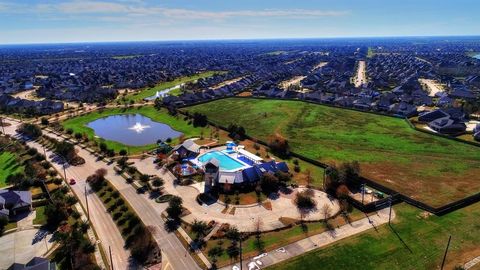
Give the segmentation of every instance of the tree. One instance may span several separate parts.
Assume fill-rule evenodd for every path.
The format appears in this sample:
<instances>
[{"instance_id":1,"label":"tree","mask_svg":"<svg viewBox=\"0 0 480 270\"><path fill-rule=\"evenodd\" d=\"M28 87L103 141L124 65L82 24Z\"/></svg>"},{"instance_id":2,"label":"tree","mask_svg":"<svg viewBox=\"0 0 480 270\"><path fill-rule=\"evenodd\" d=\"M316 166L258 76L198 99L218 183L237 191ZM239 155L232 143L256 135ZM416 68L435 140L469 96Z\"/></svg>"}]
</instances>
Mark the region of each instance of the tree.
<instances>
[{"instance_id":1,"label":"tree","mask_svg":"<svg viewBox=\"0 0 480 270\"><path fill-rule=\"evenodd\" d=\"M307 187L310 187L313 181L312 173L311 173L310 169L307 168L305 171L306 177L306 181Z\"/></svg>"},{"instance_id":2,"label":"tree","mask_svg":"<svg viewBox=\"0 0 480 270\"><path fill-rule=\"evenodd\" d=\"M208 225L205 221L199 221L195 219L193 223L191 225L191 230L194 234L195 232L196 237L195 241L197 241L201 239L206 236Z\"/></svg>"},{"instance_id":3,"label":"tree","mask_svg":"<svg viewBox=\"0 0 480 270\"><path fill-rule=\"evenodd\" d=\"M332 209L331 208L328 204L324 204L322 208L321 209L321 213L323 214L325 221L329 219L327 218L330 218L332 213Z\"/></svg>"},{"instance_id":4,"label":"tree","mask_svg":"<svg viewBox=\"0 0 480 270\"><path fill-rule=\"evenodd\" d=\"M224 249L220 246L214 246L213 248L208 251L208 256L212 259L213 265L215 265L217 261L217 258L221 256L224 252Z\"/></svg>"},{"instance_id":5,"label":"tree","mask_svg":"<svg viewBox=\"0 0 480 270\"><path fill-rule=\"evenodd\" d=\"M305 191L298 192L296 195L294 202L299 211L305 211L307 212L315 208L316 204L315 200L312 197L308 190L303 190Z\"/></svg>"},{"instance_id":6,"label":"tree","mask_svg":"<svg viewBox=\"0 0 480 270\"><path fill-rule=\"evenodd\" d=\"M274 174L268 173L264 173L261 180L261 187L263 191L267 193L274 192L278 190L279 180Z\"/></svg>"},{"instance_id":7,"label":"tree","mask_svg":"<svg viewBox=\"0 0 480 270\"><path fill-rule=\"evenodd\" d=\"M235 244L231 243L233 244L229 246L226 251L230 259L237 259L240 254L240 249L237 244Z\"/></svg>"},{"instance_id":8,"label":"tree","mask_svg":"<svg viewBox=\"0 0 480 270\"><path fill-rule=\"evenodd\" d=\"M107 170L103 168L99 169L92 175L88 177L86 181L87 181L93 190L96 191L100 190L105 184L105 177L107 174Z\"/></svg>"},{"instance_id":9,"label":"tree","mask_svg":"<svg viewBox=\"0 0 480 270\"><path fill-rule=\"evenodd\" d=\"M74 145L66 141L62 141L55 144L55 152L59 155L66 159L69 162L73 160L76 156Z\"/></svg>"},{"instance_id":10,"label":"tree","mask_svg":"<svg viewBox=\"0 0 480 270\"><path fill-rule=\"evenodd\" d=\"M275 174L275 175L279 181L280 182L284 184L286 184L291 181L291 175L288 173L280 171L277 171Z\"/></svg>"},{"instance_id":11,"label":"tree","mask_svg":"<svg viewBox=\"0 0 480 270\"><path fill-rule=\"evenodd\" d=\"M25 179L27 177L22 173L17 173L15 174L9 175L6 180L7 183L15 186L16 187L20 186Z\"/></svg>"},{"instance_id":12,"label":"tree","mask_svg":"<svg viewBox=\"0 0 480 270\"><path fill-rule=\"evenodd\" d=\"M101 142L99 145L100 151L105 152L106 152L108 148L107 147L106 143L105 142Z\"/></svg>"},{"instance_id":13,"label":"tree","mask_svg":"<svg viewBox=\"0 0 480 270\"><path fill-rule=\"evenodd\" d=\"M145 182L149 181L150 177L149 175L145 174L141 174L139 178L141 182Z\"/></svg>"},{"instance_id":14,"label":"tree","mask_svg":"<svg viewBox=\"0 0 480 270\"><path fill-rule=\"evenodd\" d=\"M42 117L41 120L41 124L45 126L49 125L49 121L46 117Z\"/></svg>"},{"instance_id":15,"label":"tree","mask_svg":"<svg viewBox=\"0 0 480 270\"><path fill-rule=\"evenodd\" d=\"M5 226L9 223L8 222L7 218L6 218L2 216L1 218L0 216L0 236L2 236L4 231Z\"/></svg>"},{"instance_id":16,"label":"tree","mask_svg":"<svg viewBox=\"0 0 480 270\"><path fill-rule=\"evenodd\" d=\"M42 131L37 125L28 123L23 123L17 130L17 132L22 134L32 139L36 139L41 136L42 136Z\"/></svg>"},{"instance_id":17,"label":"tree","mask_svg":"<svg viewBox=\"0 0 480 270\"><path fill-rule=\"evenodd\" d=\"M196 127L203 127L207 126L208 123L207 116L199 113L195 112L193 116L193 126Z\"/></svg>"},{"instance_id":18,"label":"tree","mask_svg":"<svg viewBox=\"0 0 480 270\"><path fill-rule=\"evenodd\" d=\"M289 156L290 154L290 149L289 145L288 140L287 140L278 134L276 134L270 137L269 144L268 144L271 151L277 155L284 158Z\"/></svg>"},{"instance_id":19,"label":"tree","mask_svg":"<svg viewBox=\"0 0 480 270\"><path fill-rule=\"evenodd\" d=\"M167 213L169 218L174 220L178 220L183 211L183 202L181 198L176 196L175 196L171 198L168 204L168 206L166 210Z\"/></svg>"},{"instance_id":20,"label":"tree","mask_svg":"<svg viewBox=\"0 0 480 270\"><path fill-rule=\"evenodd\" d=\"M125 149L121 149L119 152L119 155L124 156L128 155L127 154L127 151Z\"/></svg>"},{"instance_id":21,"label":"tree","mask_svg":"<svg viewBox=\"0 0 480 270\"><path fill-rule=\"evenodd\" d=\"M241 235L239 231L235 226L232 226L226 231L225 236L225 237L233 242L239 241L241 236Z\"/></svg>"},{"instance_id":22,"label":"tree","mask_svg":"<svg viewBox=\"0 0 480 270\"><path fill-rule=\"evenodd\" d=\"M83 136L82 133L76 132L74 135L75 139L78 140L82 139Z\"/></svg>"},{"instance_id":23,"label":"tree","mask_svg":"<svg viewBox=\"0 0 480 270\"><path fill-rule=\"evenodd\" d=\"M342 163L338 170L339 174L339 182L342 183L346 184L347 186L351 186L358 185L359 182L358 179L360 175L360 166L357 160L352 162L350 162Z\"/></svg>"},{"instance_id":24,"label":"tree","mask_svg":"<svg viewBox=\"0 0 480 270\"><path fill-rule=\"evenodd\" d=\"M155 177L152 182L153 186L158 187L160 187L164 185L164 180L162 178L156 177Z\"/></svg>"}]
</instances>

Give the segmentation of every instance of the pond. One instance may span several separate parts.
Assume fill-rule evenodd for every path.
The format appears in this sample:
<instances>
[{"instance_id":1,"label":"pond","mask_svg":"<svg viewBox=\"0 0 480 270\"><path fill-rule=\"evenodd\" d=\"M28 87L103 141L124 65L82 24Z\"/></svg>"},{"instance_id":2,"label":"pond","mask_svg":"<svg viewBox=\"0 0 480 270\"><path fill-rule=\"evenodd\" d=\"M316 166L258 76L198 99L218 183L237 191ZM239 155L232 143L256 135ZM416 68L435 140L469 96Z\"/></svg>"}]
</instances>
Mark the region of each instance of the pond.
<instances>
[{"instance_id":1,"label":"pond","mask_svg":"<svg viewBox=\"0 0 480 270\"><path fill-rule=\"evenodd\" d=\"M183 134L175 130L168 125L158 122L156 122L151 119L140 114L126 114L124 115L114 115L98 119L89 123L87 126L93 129L96 136L108 140L114 141L131 146L141 146L156 143L157 139L165 140L168 138L176 138Z\"/></svg>"}]
</instances>

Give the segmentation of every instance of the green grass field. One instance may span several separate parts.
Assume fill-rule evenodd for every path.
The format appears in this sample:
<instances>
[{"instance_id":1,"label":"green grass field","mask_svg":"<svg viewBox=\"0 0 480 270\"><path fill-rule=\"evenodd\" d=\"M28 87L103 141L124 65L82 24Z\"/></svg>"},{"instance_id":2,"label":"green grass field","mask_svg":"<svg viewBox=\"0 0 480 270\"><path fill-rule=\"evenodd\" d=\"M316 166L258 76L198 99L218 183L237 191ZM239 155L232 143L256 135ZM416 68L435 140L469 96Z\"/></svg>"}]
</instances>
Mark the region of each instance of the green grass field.
<instances>
[{"instance_id":1,"label":"green grass field","mask_svg":"<svg viewBox=\"0 0 480 270\"><path fill-rule=\"evenodd\" d=\"M94 139L95 135L93 129L89 128L87 124L97 119L113 115L126 114L140 114L150 118L155 121L169 125L174 129L183 133L186 138L200 136L203 128L195 128L187 123L181 116L175 117L168 114L166 110L163 109L159 111L153 107L144 106L142 107L130 108L124 109L120 108L114 109L106 109L102 111L98 111L64 121L62 124L65 129L71 128L76 133L87 134L90 140ZM140 146L130 146L128 147L121 143L108 140L104 140L109 149L113 149L117 152L122 149L128 150L131 154L154 149L155 144ZM172 143L177 143L179 139L174 139Z\"/></svg>"},{"instance_id":2,"label":"green grass field","mask_svg":"<svg viewBox=\"0 0 480 270\"><path fill-rule=\"evenodd\" d=\"M216 74L220 74L225 72L217 71L207 71L190 76L182 77L176 79L172 81L158 83L155 87L145 89L133 94L127 96L126 100L132 100L136 102L141 101L144 99L155 95L157 91L159 91L167 89L183 83L193 82L199 79L204 78L210 77ZM176 90L173 90L174 93L180 94L180 92Z\"/></svg>"},{"instance_id":3,"label":"green grass field","mask_svg":"<svg viewBox=\"0 0 480 270\"><path fill-rule=\"evenodd\" d=\"M1 152L0 155L0 188L7 186L6 180L8 176L13 174L22 172L23 170L23 166L21 166L16 162L16 158L15 154L8 152Z\"/></svg>"},{"instance_id":4,"label":"green grass field","mask_svg":"<svg viewBox=\"0 0 480 270\"><path fill-rule=\"evenodd\" d=\"M480 227L477 221L480 217L480 204L476 204L448 214L441 217L429 215L407 204L401 204L394 207L397 217L392 224L393 231L387 224L378 228L378 232L373 229L338 242L324 248L318 249L268 268L281 270L286 269L388 269L392 270L399 269L439 269L449 236L452 235L452 239L445 269L453 269L455 265L461 265L477 256L480 251L478 244L480 237L479 231Z\"/></svg>"},{"instance_id":5,"label":"green grass field","mask_svg":"<svg viewBox=\"0 0 480 270\"><path fill-rule=\"evenodd\" d=\"M187 108L183 110L206 114L211 121L226 126L232 123L242 125L249 135L266 141L274 134L279 134L287 138L293 151L303 155L329 164L356 160L360 162L363 175L377 181L406 195L434 206L440 206L452 201L460 199L480 191L480 156L478 147L415 131L402 119L295 101L267 100L236 98L229 98Z\"/></svg>"}]
</instances>

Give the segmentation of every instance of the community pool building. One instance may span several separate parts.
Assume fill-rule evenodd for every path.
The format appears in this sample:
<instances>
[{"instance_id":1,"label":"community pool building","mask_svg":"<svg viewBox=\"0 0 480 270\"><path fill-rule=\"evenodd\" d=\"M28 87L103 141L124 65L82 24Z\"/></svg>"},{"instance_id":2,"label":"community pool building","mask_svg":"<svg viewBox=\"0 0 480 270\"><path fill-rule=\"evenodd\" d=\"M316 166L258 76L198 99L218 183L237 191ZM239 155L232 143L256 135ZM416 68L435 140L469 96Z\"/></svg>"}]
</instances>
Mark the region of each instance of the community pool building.
<instances>
[{"instance_id":1,"label":"community pool building","mask_svg":"<svg viewBox=\"0 0 480 270\"><path fill-rule=\"evenodd\" d=\"M191 162L204 170L205 192L210 191L212 187L217 187L227 191L236 185L254 185L261 180L262 176L266 173L270 173L274 174L279 171L284 172L289 172L287 164L283 162L270 161L266 162L260 157L245 150L243 145L236 145L232 142L227 142L226 147L220 147L207 150L196 157Z\"/></svg>"}]
</instances>

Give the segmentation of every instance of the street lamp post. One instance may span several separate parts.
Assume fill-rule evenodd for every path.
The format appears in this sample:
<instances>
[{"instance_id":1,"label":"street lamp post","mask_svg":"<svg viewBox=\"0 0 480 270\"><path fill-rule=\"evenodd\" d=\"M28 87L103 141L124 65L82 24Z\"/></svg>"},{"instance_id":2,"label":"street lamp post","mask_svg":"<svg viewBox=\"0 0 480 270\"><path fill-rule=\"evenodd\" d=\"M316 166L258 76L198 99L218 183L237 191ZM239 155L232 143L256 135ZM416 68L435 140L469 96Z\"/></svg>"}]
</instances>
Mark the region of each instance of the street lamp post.
<instances>
[{"instance_id":1,"label":"street lamp post","mask_svg":"<svg viewBox=\"0 0 480 270\"><path fill-rule=\"evenodd\" d=\"M87 217L88 221L90 221L89 208L87 193L87 185L85 185L85 190L84 194L85 192L85 197L87 212Z\"/></svg>"}]
</instances>

